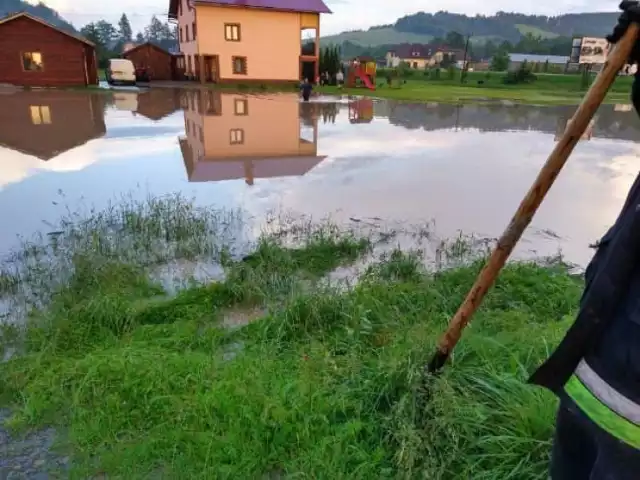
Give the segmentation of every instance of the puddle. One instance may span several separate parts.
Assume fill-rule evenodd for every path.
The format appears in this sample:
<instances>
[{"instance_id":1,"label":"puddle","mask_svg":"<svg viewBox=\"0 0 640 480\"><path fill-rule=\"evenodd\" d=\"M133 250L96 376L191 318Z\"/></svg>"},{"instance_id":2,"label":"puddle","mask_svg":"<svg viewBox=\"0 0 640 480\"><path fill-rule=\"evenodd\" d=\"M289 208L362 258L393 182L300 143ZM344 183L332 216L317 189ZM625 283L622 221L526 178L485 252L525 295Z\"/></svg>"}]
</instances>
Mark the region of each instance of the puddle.
<instances>
[{"instance_id":1,"label":"puddle","mask_svg":"<svg viewBox=\"0 0 640 480\"><path fill-rule=\"evenodd\" d=\"M103 209L122 196L140 199L177 192L193 198L198 205L244 209L256 222L253 234L260 232L269 211L288 211L349 224L371 222L384 229L398 221L412 226L432 222L439 239L457 235L460 231L488 238L499 236L572 115L576 107L512 105L504 102L472 105L413 104L324 96L303 104L295 94L251 95L193 89L152 88L148 91L93 95L80 92L22 91L0 95L0 222L6 226L0 233L0 252L6 253L39 231L47 233L63 214ZM603 106L598 113L589 136L581 141L515 253L520 256L553 255L561 248L569 262L585 265L593 252L588 248L614 220L639 167L640 122L634 112L620 106ZM398 241L404 246L415 246L415 238L408 234ZM216 276L216 272L192 272L194 276Z\"/></svg>"}]
</instances>

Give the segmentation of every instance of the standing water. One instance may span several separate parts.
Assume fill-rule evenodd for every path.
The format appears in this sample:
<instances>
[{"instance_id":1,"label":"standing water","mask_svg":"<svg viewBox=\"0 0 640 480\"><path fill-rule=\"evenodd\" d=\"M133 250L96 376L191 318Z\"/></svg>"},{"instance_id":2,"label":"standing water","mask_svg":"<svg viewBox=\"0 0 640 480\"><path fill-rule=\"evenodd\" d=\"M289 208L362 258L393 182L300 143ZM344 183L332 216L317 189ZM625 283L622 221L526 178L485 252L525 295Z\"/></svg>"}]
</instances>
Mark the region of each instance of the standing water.
<instances>
[{"instance_id":1,"label":"standing water","mask_svg":"<svg viewBox=\"0 0 640 480\"><path fill-rule=\"evenodd\" d=\"M48 233L62 215L103 209L121 197L138 199L178 192L195 199L198 204L241 209L260 221L270 212L290 211L319 218L329 215L337 221L386 225L431 223L440 238L454 236L459 232L494 238L500 234L576 108L564 106L408 104L364 99L351 102L339 98L301 104L296 94L260 95L156 88L142 93L89 94L77 92L21 92L0 96L0 224L0 252L7 253L38 232ZM568 261L584 266L591 254L588 245L597 239L614 220L640 164L639 157L640 123L629 107L609 105L599 109L590 137L582 140L527 231L517 253L521 255L552 255L561 249Z\"/></svg>"}]
</instances>

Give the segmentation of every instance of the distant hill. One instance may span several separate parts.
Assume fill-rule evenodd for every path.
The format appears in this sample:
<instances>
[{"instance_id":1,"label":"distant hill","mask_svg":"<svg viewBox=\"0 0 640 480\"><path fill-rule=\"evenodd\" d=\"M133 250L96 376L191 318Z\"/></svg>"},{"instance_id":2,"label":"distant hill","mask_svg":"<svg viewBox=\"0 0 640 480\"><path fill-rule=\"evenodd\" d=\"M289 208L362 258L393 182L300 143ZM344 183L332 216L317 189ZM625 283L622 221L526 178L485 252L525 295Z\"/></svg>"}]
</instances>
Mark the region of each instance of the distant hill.
<instances>
[{"instance_id":1,"label":"distant hill","mask_svg":"<svg viewBox=\"0 0 640 480\"><path fill-rule=\"evenodd\" d=\"M517 42L527 33L544 38L555 38L561 36L583 35L588 36L604 36L610 32L615 24L619 13L586 13L568 14L552 17L501 12L491 16L470 16L446 12L438 12L434 14L420 12L400 18L393 24L372 27L367 30L352 31L330 36L322 37L321 41L323 45L332 44L340 45L346 41L362 46L377 46L407 42L418 43L426 43L435 37L444 37L449 31L455 31L465 35L472 34L474 43L481 43L487 40Z\"/></svg>"},{"instance_id":2,"label":"distant hill","mask_svg":"<svg viewBox=\"0 0 640 480\"><path fill-rule=\"evenodd\" d=\"M29 13L39 18L60 28L68 31L75 32L74 26L65 20L54 10L42 3L34 5L21 0L0 0L0 18L22 11Z\"/></svg>"}]
</instances>

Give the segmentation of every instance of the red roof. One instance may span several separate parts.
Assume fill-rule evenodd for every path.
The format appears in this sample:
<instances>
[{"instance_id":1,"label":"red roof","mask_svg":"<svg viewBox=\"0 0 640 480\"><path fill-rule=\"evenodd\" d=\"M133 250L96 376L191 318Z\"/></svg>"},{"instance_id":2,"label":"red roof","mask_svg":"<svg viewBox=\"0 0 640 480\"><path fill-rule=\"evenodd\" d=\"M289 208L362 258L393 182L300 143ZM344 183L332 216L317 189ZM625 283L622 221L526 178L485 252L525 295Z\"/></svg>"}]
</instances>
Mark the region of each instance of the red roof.
<instances>
[{"instance_id":1,"label":"red roof","mask_svg":"<svg viewBox=\"0 0 640 480\"><path fill-rule=\"evenodd\" d=\"M235 7L241 7L267 9L283 11L318 13L332 13L322 0L194 0L195 3ZM177 18L177 11L179 0L170 0L169 13L169 18Z\"/></svg>"}]
</instances>

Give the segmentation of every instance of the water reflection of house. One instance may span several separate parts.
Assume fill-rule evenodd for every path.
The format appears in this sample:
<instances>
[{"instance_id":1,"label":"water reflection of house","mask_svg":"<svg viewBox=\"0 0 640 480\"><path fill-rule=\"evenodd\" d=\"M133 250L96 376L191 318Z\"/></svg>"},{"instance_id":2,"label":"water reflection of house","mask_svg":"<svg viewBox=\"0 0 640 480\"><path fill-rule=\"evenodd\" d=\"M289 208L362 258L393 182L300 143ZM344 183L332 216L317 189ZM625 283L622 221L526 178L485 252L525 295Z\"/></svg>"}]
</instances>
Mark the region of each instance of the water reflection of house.
<instances>
[{"instance_id":1,"label":"water reflection of house","mask_svg":"<svg viewBox=\"0 0 640 480\"><path fill-rule=\"evenodd\" d=\"M251 186L256 178L263 178L304 175L325 158L317 155L318 110L300 104L297 95L282 95L268 98L222 93L210 90L184 91L183 102L186 136L179 139L189 181L217 181L243 178Z\"/></svg>"},{"instance_id":2,"label":"water reflection of house","mask_svg":"<svg viewBox=\"0 0 640 480\"><path fill-rule=\"evenodd\" d=\"M92 139L103 136L106 132L104 120L104 111L103 96L69 91L22 92L0 95L0 145L46 161L64 152L81 145Z\"/></svg>"},{"instance_id":3,"label":"water reflection of house","mask_svg":"<svg viewBox=\"0 0 640 480\"><path fill-rule=\"evenodd\" d=\"M182 93L179 89L153 88L145 92L141 93L137 96L137 106L136 113L155 121L158 121L170 115L180 109L180 101Z\"/></svg>"}]
</instances>

